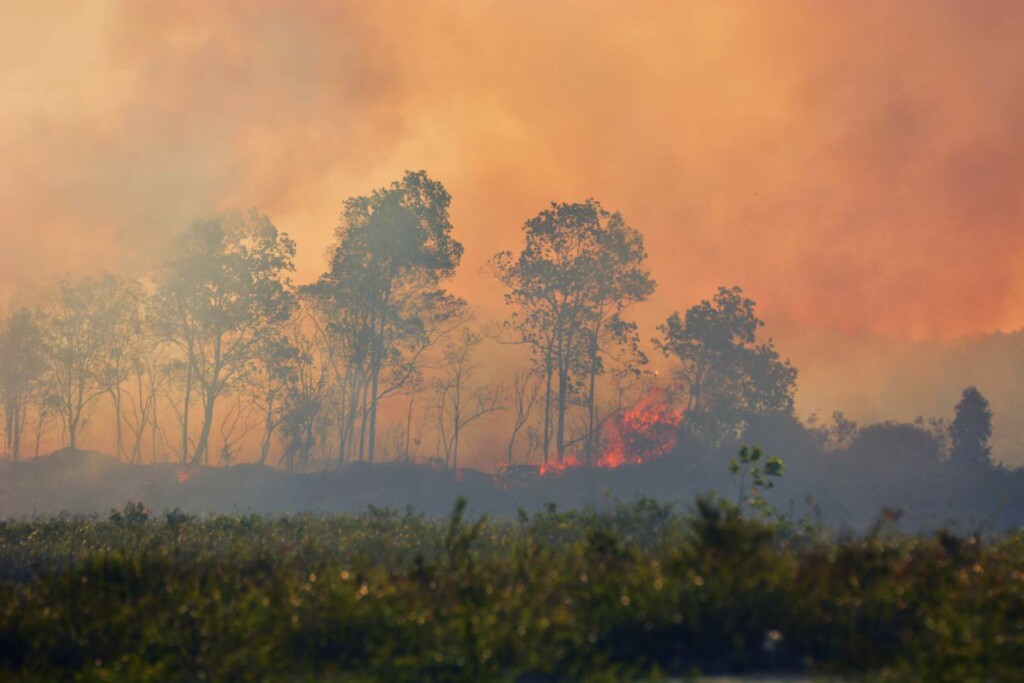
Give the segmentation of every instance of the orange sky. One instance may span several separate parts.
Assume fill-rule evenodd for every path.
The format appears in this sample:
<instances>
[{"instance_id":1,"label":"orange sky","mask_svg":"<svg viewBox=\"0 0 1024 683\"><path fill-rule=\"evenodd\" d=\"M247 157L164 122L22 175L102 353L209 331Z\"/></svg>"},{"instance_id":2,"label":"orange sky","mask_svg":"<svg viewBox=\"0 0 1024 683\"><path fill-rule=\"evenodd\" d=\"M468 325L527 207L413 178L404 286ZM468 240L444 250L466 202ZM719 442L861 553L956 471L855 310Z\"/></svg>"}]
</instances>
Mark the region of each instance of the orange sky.
<instances>
[{"instance_id":1,"label":"orange sky","mask_svg":"<svg viewBox=\"0 0 1024 683\"><path fill-rule=\"evenodd\" d=\"M316 277L343 199L396 179L404 169L426 169L452 192L454 229L467 248L456 288L486 311L494 311L501 294L479 271L491 253L518 245L520 225L550 202L596 197L645 233L659 292L640 315L650 324L711 294L718 284L741 284L757 302L786 354L811 367L816 344L871 337L905 340L939 339L1024 325L1024 134L1024 2L1000 1L750 2L420 2L87 2L14 0L0 6L0 293L8 295L69 268L144 267L168 235L202 214L229 207L257 206L299 241L299 281Z\"/></svg>"}]
</instances>

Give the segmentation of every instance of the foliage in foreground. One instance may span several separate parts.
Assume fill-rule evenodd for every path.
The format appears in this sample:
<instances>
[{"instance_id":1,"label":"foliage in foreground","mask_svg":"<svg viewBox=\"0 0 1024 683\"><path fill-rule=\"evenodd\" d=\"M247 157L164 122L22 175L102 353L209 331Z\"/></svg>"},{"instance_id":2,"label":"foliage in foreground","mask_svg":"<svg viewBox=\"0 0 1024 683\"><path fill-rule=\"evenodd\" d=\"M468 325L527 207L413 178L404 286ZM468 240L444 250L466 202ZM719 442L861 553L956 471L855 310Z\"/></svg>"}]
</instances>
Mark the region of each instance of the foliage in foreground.
<instances>
[{"instance_id":1,"label":"foliage in foreground","mask_svg":"<svg viewBox=\"0 0 1024 683\"><path fill-rule=\"evenodd\" d=\"M448 520L437 521L373 509L358 517L194 517L173 513L151 520L142 506L130 506L104 520L61 517L0 523L0 676L34 680L303 680L466 681L514 679L518 674L548 674L539 680L650 677L693 672L794 671L835 672L917 680L1024 680L1016 664L1024 660L1024 536L1014 535L991 540L952 536L907 537L880 528L862 537L833 539L743 517L730 505L703 498L685 515L644 499L607 515L549 512L505 521L468 520L461 502Z\"/></svg>"}]
</instances>

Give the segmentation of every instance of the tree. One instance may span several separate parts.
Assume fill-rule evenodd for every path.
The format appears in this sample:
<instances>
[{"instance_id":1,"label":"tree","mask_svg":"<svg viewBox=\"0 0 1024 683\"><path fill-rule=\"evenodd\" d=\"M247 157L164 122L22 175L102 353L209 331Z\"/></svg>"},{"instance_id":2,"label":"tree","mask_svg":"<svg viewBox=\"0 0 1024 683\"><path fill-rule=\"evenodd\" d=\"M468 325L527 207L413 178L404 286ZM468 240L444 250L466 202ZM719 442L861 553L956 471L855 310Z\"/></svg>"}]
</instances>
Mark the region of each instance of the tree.
<instances>
[{"instance_id":1,"label":"tree","mask_svg":"<svg viewBox=\"0 0 1024 683\"><path fill-rule=\"evenodd\" d=\"M111 278L105 292L104 318L101 322L105 331L105 342L98 369L97 378L99 385L110 397L114 415L115 439L115 455L120 459L124 453L123 425L124 387L139 368L139 355L144 352L143 305L143 295L138 283ZM133 449L133 458L138 454Z\"/></svg>"},{"instance_id":2,"label":"tree","mask_svg":"<svg viewBox=\"0 0 1024 683\"><path fill-rule=\"evenodd\" d=\"M454 274L463 254L463 246L452 238L448 210L451 198L441 183L430 179L424 171L406 173L401 180L368 195L347 199L344 207L328 269L308 291L320 299L320 309L326 314L332 336L338 341L345 385L349 426L342 426L341 459L347 444L356 440L352 426L359 417L358 457L374 460L379 403L387 396L399 392L418 378L423 353L458 325L464 302L441 289L440 283Z\"/></svg>"},{"instance_id":3,"label":"tree","mask_svg":"<svg viewBox=\"0 0 1024 683\"><path fill-rule=\"evenodd\" d=\"M741 288L720 288L712 301L705 300L687 310L684 317L676 311L658 330L662 336L654 340L655 345L668 356L676 358L680 363L677 373L687 397L684 425L691 434L706 444L717 445L738 437L749 418L768 416L774 413L793 411L797 372L787 360L781 360L771 340L759 341L757 331L764 323L756 317L754 301L743 296Z\"/></svg>"},{"instance_id":4,"label":"tree","mask_svg":"<svg viewBox=\"0 0 1024 683\"><path fill-rule=\"evenodd\" d=\"M256 425L250 420L253 404L244 402L244 397L236 393L221 417L220 429L221 441L221 448L219 454L219 465L230 465L234 459L234 449L238 442L242 441Z\"/></svg>"},{"instance_id":5,"label":"tree","mask_svg":"<svg viewBox=\"0 0 1024 683\"><path fill-rule=\"evenodd\" d=\"M646 255L641 234L627 224L619 213L609 213L593 198L581 203L555 204L524 224L525 246L518 256L506 251L498 254L490 261L497 277L508 290L504 298L513 311L506 325L515 332L517 340L530 346L536 367L544 374L544 461L548 460L551 438L551 411L554 402L556 455L560 463L564 459L566 446L566 415L572 396L580 396L588 411L587 456L592 456L595 430L596 377L604 372L603 358L609 342L630 348L639 359L635 325L624 320L621 315L633 303L644 300L653 292L654 283L644 266Z\"/></svg>"},{"instance_id":6,"label":"tree","mask_svg":"<svg viewBox=\"0 0 1024 683\"><path fill-rule=\"evenodd\" d=\"M128 388L126 392L128 409L124 413L125 421L133 440L130 462L141 465L144 433L148 430L150 434L151 462L156 463L160 431L158 398L167 388L169 377L166 358L167 346L161 343L151 334L144 331L133 356Z\"/></svg>"},{"instance_id":7,"label":"tree","mask_svg":"<svg viewBox=\"0 0 1024 683\"><path fill-rule=\"evenodd\" d=\"M287 345L278 349L278 369L273 373L277 378L266 386L271 390L278 381L277 415L274 419L269 411L265 412L266 421L263 453L269 451L269 435L272 430L272 419L276 420L283 442L283 450L279 464L284 464L289 471L294 471L296 464L305 465L312 456L324 415L324 406L329 397L330 363L330 344L322 327L306 306L302 306L288 328ZM265 400L263 405L268 408L275 403L271 400Z\"/></svg>"},{"instance_id":8,"label":"tree","mask_svg":"<svg viewBox=\"0 0 1024 683\"><path fill-rule=\"evenodd\" d=\"M232 212L195 223L181 236L159 274L155 303L155 324L162 337L176 348L181 357L183 381L181 452L182 462L200 463L207 457L217 399L243 377L257 356L261 342L289 319L295 302L287 274L293 270L294 243L285 233L280 233L267 217L251 209L248 213ZM193 452L189 458L189 418L192 395L197 389L200 396L203 416L201 430Z\"/></svg>"},{"instance_id":9,"label":"tree","mask_svg":"<svg viewBox=\"0 0 1024 683\"><path fill-rule=\"evenodd\" d=\"M5 434L5 448L10 450L13 460L17 461L20 455L24 428L29 405L46 369L46 359L43 353L43 335L37 314L27 308L20 308L5 321L0 332L0 399L3 405Z\"/></svg>"},{"instance_id":10,"label":"tree","mask_svg":"<svg viewBox=\"0 0 1024 683\"><path fill-rule=\"evenodd\" d=\"M951 462L965 467L988 468L992 466L991 453L989 442L992 432L992 413L989 403L976 387L970 386L963 390L960 400L955 409L955 417L949 429L952 444L951 451Z\"/></svg>"},{"instance_id":11,"label":"tree","mask_svg":"<svg viewBox=\"0 0 1024 683\"><path fill-rule=\"evenodd\" d=\"M541 387L540 376L533 368L515 370L510 395L510 402L513 412L513 423L507 447L507 465L511 466L513 462L513 455L516 441L520 433L529 421L540 394Z\"/></svg>"},{"instance_id":12,"label":"tree","mask_svg":"<svg viewBox=\"0 0 1024 683\"><path fill-rule=\"evenodd\" d=\"M473 352L482 340L481 335L464 328L461 336L445 350L442 375L437 381L437 420L439 440L444 454L446 466L458 469L458 461L460 438L464 430L472 423L489 414L502 409L503 389L500 385L474 385L472 381L478 368L472 359Z\"/></svg>"},{"instance_id":13,"label":"tree","mask_svg":"<svg viewBox=\"0 0 1024 683\"><path fill-rule=\"evenodd\" d=\"M261 340L255 354L257 361L248 376L246 383L252 405L259 414L263 429L261 437L259 463L265 464L269 456L274 434L283 419L288 388L297 381L297 366L299 362L299 351L287 334L272 334Z\"/></svg>"},{"instance_id":14,"label":"tree","mask_svg":"<svg viewBox=\"0 0 1024 683\"><path fill-rule=\"evenodd\" d=\"M941 464L942 447L935 435L926 429L914 424L887 421L861 427L847 449L839 454L838 461L846 466L850 475L841 477L843 486L852 487L860 482L875 495L883 491L885 486L906 487L906 482L912 479L920 480L937 471ZM852 474L870 472L870 477L857 477Z\"/></svg>"},{"instance_id":15,"label":"tree","mask_svg":"<svg viewBox=\"0 0 1024 683\"><path fill-rule=\"evenodd\" d=\"M786 465L779 457L765 457L759 447L755 446L752 450L745 445L739 449L738 458L729 460L728 470L736 478L737 494L737 509L742 516L745 504L754 509L762 517L766 519L776 515L775 510L765 498L762 492L767 489L775 488L773 478L779 478L784 474Z\"/></svg>"},{"instance_id":16,"label":"tree","mask_svg":"<svg viewBox=\"0 0 1024 683\"><path fill-rule=\"evenodd\" d=\"M44 327L44 344L47 352L50 379L69 448L76 450L81 427L97 398L107 392L104 376L109 350L117 330L120 282L115 276L107 274L100 277L60 281L53 302L46 313Z\"/></svg>"}]
</instances>

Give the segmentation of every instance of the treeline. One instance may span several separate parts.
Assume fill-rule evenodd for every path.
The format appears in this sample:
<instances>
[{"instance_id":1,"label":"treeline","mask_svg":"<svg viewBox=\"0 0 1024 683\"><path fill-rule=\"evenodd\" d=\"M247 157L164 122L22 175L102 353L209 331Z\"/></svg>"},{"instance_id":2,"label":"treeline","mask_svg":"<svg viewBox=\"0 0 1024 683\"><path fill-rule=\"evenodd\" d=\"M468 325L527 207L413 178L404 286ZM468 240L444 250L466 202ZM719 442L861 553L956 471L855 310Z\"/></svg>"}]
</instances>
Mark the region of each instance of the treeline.
<instances>
[{"instance_id":1,"label":"treeline","mask_svg":"<svg viewBox=\"0 0 1024 683\"><path fill-rule=\"evenodd\" d=\"M754 303L736 286L667 319L650 340L628 314L655 290L641 233L596 201L552 205L524 224L522 250L495 254L487 267L505 289L506 319L483 323L445 286L460 265L464 247L452 236L448 191L423 171L409 172L391 185L345 201L325 270L314 283L298 286L291 281L295 243L257 211L232 212L196 222L176 238L157 268L135 280L112 274L61 280L41 305L13 310L0 330L0 374L6 453L16 459L53 441L74 449L83 447L86 427L102 418L118 456L130 462L230 463L249 447L257 461L294 470L320 463L406 459L434 460L457 468L466 431L500 411L505 429L494 457L512 462L597 461L609 424L657 381L646 369L645 342L676 361L677 372L662 386L668 401L685 410L680 443L716 447L736 441L754 420L792 413L797 371L760 334ZM516 346L521 366L486 367L482 344Z\"/></svg>"}]
</instances>

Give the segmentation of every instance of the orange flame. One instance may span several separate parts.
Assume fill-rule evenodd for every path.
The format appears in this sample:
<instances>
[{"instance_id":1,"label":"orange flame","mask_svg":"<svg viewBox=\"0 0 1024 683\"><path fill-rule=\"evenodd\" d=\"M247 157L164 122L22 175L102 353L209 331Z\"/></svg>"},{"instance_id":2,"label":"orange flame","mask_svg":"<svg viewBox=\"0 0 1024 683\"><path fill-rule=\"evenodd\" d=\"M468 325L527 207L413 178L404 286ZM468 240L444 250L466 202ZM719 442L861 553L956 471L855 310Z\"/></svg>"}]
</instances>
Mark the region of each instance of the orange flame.
<instances>
[{"instance_id":1,"label":"orange flame","mask_svg":"<svg viewBox=\"0 0 1024 683\"><path fill-rule=\"evenodd\" d=\"M551 461L540 465L539 472L541 476L559 473L567 469L577 467L581 464L575 456L569 455L561 462Z\"/></svg>"},{"instance_id":2,"label":"orange flame","mask_svg":"<svg viewBox=\"0 0 1024 683\"><path fill-rule=\"evenodd\" d=\"M177 480L179 484L183 484L188 480L190 476L188 472L184 470L179 470L177 473Z\"/></svg>"},{"instance_id":3,"label":"orange flame","mask_svg":"<svg viewBox=\"0 0 1024 683\"><path fill-rule=\"evenodd\" d=\"M624 413L610 425L605 438L605 447L597 463L599 467L616 468L626 464L637 464L662 457L675 447L679 426L683 417L683 411L671 408L666 400L664 389L652 388L638 403Z\"/></svg>"},{"instance_id":4,"label":"orange flame","mask_svg":"<svg viewBox=\"0 0 1024 683\"><path fill-rule=\"evenodd\" d=\"M652 388L644 397L608 425L604 438L604 446L595 466L610 469L629 464L637 464L659 458L672 451L677 442L678 429L683 417L683 410L673 409L668 403L664 389ZM562 462L549 462L541 465L539 471L541 475L555 474L584 464L571 454Z\"/></svg>"}]
</instances>

